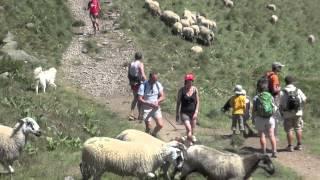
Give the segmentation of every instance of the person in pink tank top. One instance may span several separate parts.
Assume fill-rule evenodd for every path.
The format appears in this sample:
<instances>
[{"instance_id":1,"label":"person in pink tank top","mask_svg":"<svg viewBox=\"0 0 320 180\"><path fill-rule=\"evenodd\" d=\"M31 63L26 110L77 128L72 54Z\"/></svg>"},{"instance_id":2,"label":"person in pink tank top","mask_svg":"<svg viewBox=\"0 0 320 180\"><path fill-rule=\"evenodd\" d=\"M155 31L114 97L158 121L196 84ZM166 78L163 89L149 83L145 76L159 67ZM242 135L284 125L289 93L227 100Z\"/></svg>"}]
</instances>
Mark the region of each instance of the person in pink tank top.
<instances>
[{"instance_id":1,"label":"person in pink tank top","mask_svg":"<svg viewBox=\"0 0 320 180\"><path fill-rule=\"evenodd\" d=\"M99 28L98 17L101 9L99 0L90 0L88 4L89 15L92 22L93 27L94 31L94 34L96 34L97 29L99 32Z\"/></svg>"}]
</instances>

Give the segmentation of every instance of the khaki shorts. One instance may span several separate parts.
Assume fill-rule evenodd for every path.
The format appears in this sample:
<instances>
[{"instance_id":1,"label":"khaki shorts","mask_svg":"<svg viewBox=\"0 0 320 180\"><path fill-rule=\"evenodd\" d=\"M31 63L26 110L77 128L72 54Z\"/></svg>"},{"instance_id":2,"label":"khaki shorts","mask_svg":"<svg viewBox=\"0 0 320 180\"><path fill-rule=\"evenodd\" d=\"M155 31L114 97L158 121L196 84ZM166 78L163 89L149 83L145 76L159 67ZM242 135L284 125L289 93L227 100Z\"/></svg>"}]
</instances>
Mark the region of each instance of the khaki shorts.
<instances>
[{"instance_id":1,"label":"khaki shorts","mask_svg":"<svg viewBox=\"0 0 320 180\"><path fill-rule=\"evenodd\" d=\"M284 129L287 133L288 132L295 130L295 131L302 130L303 126L303 120L301 116L294 116L296 117L289 118L285 118L284 121Z\"/></svg>"},{"instance_id":2,"label":"khaki shorts","mask_svg":"<svg viewBox=\"0 0 320 180\"><path fill-rule=\"evenodd\" d=\"M143 117L144 121L148 122L151 121L151 118L156 119L154 118L160 119L158 118L162 118L161 108L153 109L152 108L148 109L150 108L146 109L144 107L143 112Z\"/></svg>"},{"instance_id":3,"label":"khaki shorts","mask_svg":"<svg viewBox=\"0 0 320 180\"><path fill-rule=\"evenodd\" d=\"M258 131L263 132L261 131L266 132L271 128L275 128L275 119L273 117L267 118L263 118L258 116L256 117L255 118L255 127Z\"/></svg>"}]
</instances>

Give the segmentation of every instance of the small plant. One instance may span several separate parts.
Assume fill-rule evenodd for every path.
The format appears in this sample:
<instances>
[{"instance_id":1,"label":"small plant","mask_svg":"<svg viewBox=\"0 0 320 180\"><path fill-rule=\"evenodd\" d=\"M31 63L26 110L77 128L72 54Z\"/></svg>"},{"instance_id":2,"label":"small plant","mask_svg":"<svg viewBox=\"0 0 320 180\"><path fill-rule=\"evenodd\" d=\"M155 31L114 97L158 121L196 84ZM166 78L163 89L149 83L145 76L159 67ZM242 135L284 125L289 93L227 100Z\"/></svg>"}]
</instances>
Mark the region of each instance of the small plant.
<instances>
[{"instance_id":1,"label":"small plant","mask_svg":"<svg viewBox=\"0 0 320 180\"><path fill-rule=\"evenodd\" d=\"M24 150L28 155L32 155L37 154L37 153L39 149L40 148L35 147L31 144L27 143L25 147L24 146Z\"/></svg>"},{"instance_id":2,"label":"small plant","mask_svg":"<svg viewBox=\"0 0 320 180\"><path fill-rule=\"evenodd\" d=\"M78 27L85 26L86 25L84 21L82 20L77 20L73 22L72 25L74 27Z\"/></svg>"},{"instance_id":3,"label":"small plant","mask_svg":"<svg viewBox=\"0 0 320 180\"><path fill-rule=\"evenodd\" d=\"M99 47L97 46L97 42L93 40L88 40L90 41L86 41L84 44L84 45L87 50L89 54L96 54L100 52L101 51Z\"/></svg>"}]
</instances>

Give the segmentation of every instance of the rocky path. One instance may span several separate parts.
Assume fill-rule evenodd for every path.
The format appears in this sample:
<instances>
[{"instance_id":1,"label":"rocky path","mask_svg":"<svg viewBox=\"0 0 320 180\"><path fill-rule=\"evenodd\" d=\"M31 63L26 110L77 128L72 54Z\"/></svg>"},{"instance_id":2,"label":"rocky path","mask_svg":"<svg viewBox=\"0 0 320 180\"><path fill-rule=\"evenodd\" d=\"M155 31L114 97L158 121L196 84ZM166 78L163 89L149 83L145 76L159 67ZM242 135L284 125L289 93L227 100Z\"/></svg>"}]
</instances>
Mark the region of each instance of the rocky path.
<instances>
[{"instance_id":1,"label":"rocky path","mask_svg":"<svg viewBox=\"0 0 320 180\"><path fill-rule=\"evenodd\" d=\"M112 111L117 113L126 120L129 110L131 98L131 93L128 85L126 76L127 72L126 68L126 64L131 61L135 51L135 46L132 40L126 37L125 33L114 27L115 21L113 19L119 15L115 12L109 14L108 17L103 17L100 21L101 31L94 36L88 14L84 9L87 5L87 0L68 0L68 4L75 19L85 21L86 26L79 28L75 30L76 34L73 38L71 43L63 55L62 66L63 76L62 78L64 82L78 88L101 103L106 104ZM305 179L311 180L320 179L320 158L315 156L304 153L307 149L303 151L290 153L286 152L280 152L277 161L283 165L293 169ZM173 118L168 114L164 113L165 123L165 127L161 130L160 135L166 141L182 135L185 131L183 125L178 125L168 122L174 122ZM88 42L92 42L100 49L100 53L92 56L85 47ZM246 146L258 149L259 145L257 138L248 138L245 143ZM143 128L144 125L132 120L132 126ZM198 128L198 132L205 129ZM212 130L211 133L217 133Z\"/></svg>"}]
</instances>

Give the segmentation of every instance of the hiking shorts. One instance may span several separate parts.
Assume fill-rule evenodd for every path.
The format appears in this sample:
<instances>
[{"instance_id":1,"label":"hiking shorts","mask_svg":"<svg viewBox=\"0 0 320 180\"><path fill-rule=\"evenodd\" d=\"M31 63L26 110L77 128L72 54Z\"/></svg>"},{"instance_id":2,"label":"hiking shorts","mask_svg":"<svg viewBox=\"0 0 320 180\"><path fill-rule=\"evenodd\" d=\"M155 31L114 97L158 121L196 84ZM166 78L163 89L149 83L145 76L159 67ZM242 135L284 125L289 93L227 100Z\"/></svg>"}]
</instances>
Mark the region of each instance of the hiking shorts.
<instances>
[{"instance_id":1,"label":"hiking shorts","mask_svg":"<svg viewBox=\"0 0 320 180\"><path fill-rule=\"evenodd\" d=\"M134 92L138 92L140 85L141 84L136 83L138 84L131 84L130 87L131 85L131 90Z\"/></svg>"},{"instance_id":2,"label":"hiking shorts","mask_svg":"<svg viewBox=\"0 0 320 180\"><path fill-rule=\"evenodd\" d=\"M90 18L92 22L95 22L98 17L98 14L95 14L89 13Z\"/></svg>"},{"instance_id":3,"label":"hiking shorts","mask_svg":"<svg viewBox=\"0 0 320 180\"><path fill-rule=\"evenodd\" d=\"M231 129L232 131L236 131L237 129L237 124L238 126L240 131L243 131L244 130L244 126L243 115L241 114L233 114L232 117L232 124Z\"/></svg>"},{"instance_id":4,"label":"hiking shorts","mask_svg":"<svg viewBox=\"0 0 320 180\"><path fill-rule=\"evenodd\" d=\"M303 126L303 120L301 116L294 116L296 117L286 118L284 120L284 129L287 133L294 130L297 131L302 130Z\"/></svg>"},{"instance_id":5,"label":"hiking shorts","mask_svg":"<svg viewBox=\"0 0 320 180\"><path fill-rule=\"evenodd\" d=\"M146 109L144 107L143 112L143 117L144 121L148 122L151 121L151 118L155 118L153 119L158 118L156 119L162 118L161 108L158 108L154 109L150 108Z\"/></svg>"},{"instance_id":6,"label":"hiking shorts","mask_svg":"<svg viewBox=\"0 0 320 180\"><path fill-rule=\"evenodd\" d=\"M271 128L275 128L275 120L272 115L270 118L265 118L257 116L255 118L255 128L260 132L266 132Z\"/></svg>"},{"instance_id":7,"label":"hiking shorts","mask_svg":"<svg viewBox=\"0 0 320 180\"><path fill-rule=\"evenodd\" d=\"M193 113L180 113L180 118L182 122L188 121L192 121Z\"/></svg>"}]
</instances>

